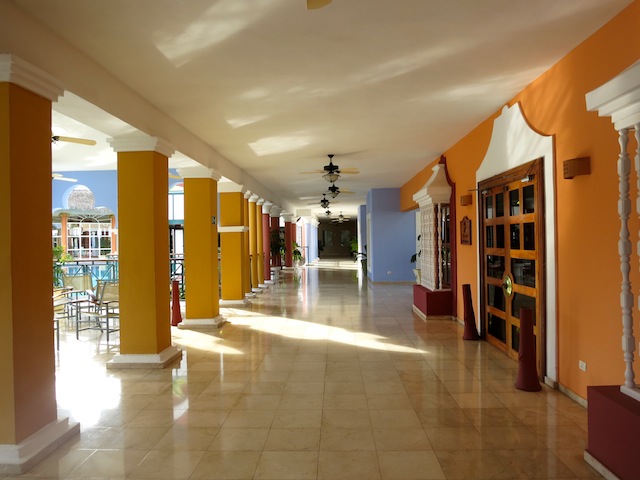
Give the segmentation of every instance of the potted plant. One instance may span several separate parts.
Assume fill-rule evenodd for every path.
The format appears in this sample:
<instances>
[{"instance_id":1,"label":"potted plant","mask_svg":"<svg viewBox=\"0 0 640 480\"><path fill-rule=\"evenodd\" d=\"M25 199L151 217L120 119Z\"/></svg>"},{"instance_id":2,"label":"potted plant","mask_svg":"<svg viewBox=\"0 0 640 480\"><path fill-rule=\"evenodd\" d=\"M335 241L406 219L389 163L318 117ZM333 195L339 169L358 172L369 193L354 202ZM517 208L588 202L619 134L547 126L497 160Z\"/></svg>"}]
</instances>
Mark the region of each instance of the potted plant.
<instances>
[{"instance_id":1,"label":"potted plant","mask_svg":"<svg viewBox=\"0 0 640 480\"><path fill-rule=\"evenodd\" d=\"M295 240L292 244L292 258L294 262L298 265L302 264L303 262L303 256L299 246Z\"/></svg>"},{"instance_id":2,"label":"potted plant","mask_svg":"<svg viewBox=\"0 0 640 480\"><path fill-rule=\"evenodd\" d=\"M62 286L62 278L63 270L62 266L64 263L73 259L71 255L68 254L63 246L56 246L52 248L53 272L53 285L57 287L58 286Z\"/></svg>"},{"instance_id":3,"label":"potted plant","mask_svg":"<svg viewBox=\"0 0 640 480\"><path fill-rule=\"evenodd\" d=\"M282 262L281 261L282 256L284 253L284 241L281 236L279 230L272 230L270 236L270 250L272 261L272 266L281 266Z\"/></svg>"}]
</instances>

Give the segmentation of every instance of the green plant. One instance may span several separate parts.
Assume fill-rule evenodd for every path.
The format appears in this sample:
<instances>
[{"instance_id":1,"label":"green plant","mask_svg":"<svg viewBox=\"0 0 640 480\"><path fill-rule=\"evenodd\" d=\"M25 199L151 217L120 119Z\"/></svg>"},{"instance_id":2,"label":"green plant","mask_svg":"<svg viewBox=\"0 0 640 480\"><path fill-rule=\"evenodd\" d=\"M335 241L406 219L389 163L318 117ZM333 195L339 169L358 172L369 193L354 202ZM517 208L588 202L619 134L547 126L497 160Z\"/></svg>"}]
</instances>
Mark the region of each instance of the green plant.
<instances>
[{"instance_id":1,"label":"green plant","mask_svg":"<svg viewBox=\"0 0 640 480\"><path fill-rule=\"evenodd\" d=\"M62 286L62 278L63 270L62 265L68 261L73 260L72 256L66 252L64 246L56 246L52 248L53 272L53 286Z\"/></svg>"},{"instance_id":2,"label":"green plant","mask_svg":"<svg viewBox=\"0 0 640 480\"><path fill-rule=\"evenodd\" d=\"M295 240L292 244L292 259L297 262L302 262L303 258L303 256L299 246Z\"/></svg>"}]
</instances>

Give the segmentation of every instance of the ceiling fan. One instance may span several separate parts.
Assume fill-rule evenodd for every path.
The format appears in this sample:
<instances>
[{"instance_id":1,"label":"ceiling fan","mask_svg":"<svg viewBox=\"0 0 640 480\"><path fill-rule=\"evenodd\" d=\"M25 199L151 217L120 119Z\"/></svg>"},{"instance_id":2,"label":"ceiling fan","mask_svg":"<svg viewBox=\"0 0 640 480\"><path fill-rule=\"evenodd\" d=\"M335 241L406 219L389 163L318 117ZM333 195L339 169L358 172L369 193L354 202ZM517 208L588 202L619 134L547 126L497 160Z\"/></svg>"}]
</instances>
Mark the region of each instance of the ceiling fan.
<instances>
[{"instance_id":1,"label":"ceiling fan","mask_svg":"<svg viewBox=\"0 0 640 480\"><path fill-rule=\"evenodd\" d=\"M328 5L333 1L331 0L307 0L307 10L310 10L322 8Z\"/></svg>"},{"instance_id":2,"label":"ceiling fan","mask_svg":"<svg viewBox=\"0 0 640 480\"><path fill-rule=\"evenodd\" d=\"M339 216L333 219L332 220L333 223L337 223L339 224L344 223L349 221L350 217L344 216L341 211L339 215Z\"/></svg>"},{"instance_id":3,"label":"ceiling fan","mask_svg":"<svg viewBox=\"0 0 640 480\"><path fill-rule=\"evenodd\" d=\"M361 172L356 168L346 168L342 169L337 165L333 164L332 160L335 154L328 154L329 160L329 164L325 165L322 170L315 170L307 172L299 172L305 174L323 174L322 177L326 180L332 183L339 179L341 174L357 174Z\"/></svg>"},{"instance_id":4,"label":"ceiling fan","mask_svg":"<svg viewBox=\"0 0 640 480\"><path fill-rule=\"evenodd\" d=\"M336 198L339 194L353 194L356 193L347 189L342 189L342 190L338 187L336 186L334 182L332 182L332 184L328 189L328 193L332 198Z\"/></svg>"},{"instance_id":5,"label":"ceiling fan","mask_svg":"<svg viewBox=\"0 0 640 480\"><path fill-rule=\"evenodd\" d=\"M52 173L52 180L56 180L70 182L77 182L78 180L74 178L66 177L59 173Z\"/></svg>"},{"instance_id":6,"label":"ceiling fan","mask_svg":"<svg viewBox=\"0 0 640 480\"><path fill-rule=\"evenodd\" d=\"M73 143L86 145L91 146L95 146L97 142L95 140L73 137L54 135L52 135L52 143L63 142Z\"/></svg>"}]
</instances>

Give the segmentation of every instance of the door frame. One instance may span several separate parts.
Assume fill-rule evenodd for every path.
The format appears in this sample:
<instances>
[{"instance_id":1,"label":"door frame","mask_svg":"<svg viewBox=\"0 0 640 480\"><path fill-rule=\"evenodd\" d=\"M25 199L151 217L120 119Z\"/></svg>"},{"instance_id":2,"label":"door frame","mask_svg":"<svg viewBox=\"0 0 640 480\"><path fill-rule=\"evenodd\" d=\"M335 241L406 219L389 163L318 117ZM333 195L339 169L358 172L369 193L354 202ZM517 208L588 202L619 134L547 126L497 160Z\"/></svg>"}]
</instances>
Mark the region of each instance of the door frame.
<instances>
[{"instance_id":1,"label":"door frame","mask_svg":"<svg viewBox=\"0 0 640 480\"><path fill-rule=\"evenodd\" d=\"M481 321L481 337L489 342L486 328L487 322L486 296L484 281L486 273L485 262L485 233L484 210L485 204L483 191L508 185L535 175L535 196L536 208L534 213L536 217L535 227L536 263L536 270L540 273L536 275L536 293L537 306L536 310L538 332L537 337L539 350L536 361L539 376L542 381L546 370L546 352L547 348L546 323L546 284L545 233L544 164L544 160L539 158L483 181L478 184L479 196L477 207L479 240L478 247L480 262L479 278L480 282L479 309ZM509 341L511 334L507 331L505 342L505 354L512 357ZM506 304L511 298L505 295L505 313L512 310ZM509 197L505 196L505 211L510 208L508 203ZM502 345L496 345L497 341L489 341L502 351ZM507 237L505 245L510 241ZM505 269L510 270L505 264ZM509 325L507 321L507 330Z\"/></svg>"}]
</instances>

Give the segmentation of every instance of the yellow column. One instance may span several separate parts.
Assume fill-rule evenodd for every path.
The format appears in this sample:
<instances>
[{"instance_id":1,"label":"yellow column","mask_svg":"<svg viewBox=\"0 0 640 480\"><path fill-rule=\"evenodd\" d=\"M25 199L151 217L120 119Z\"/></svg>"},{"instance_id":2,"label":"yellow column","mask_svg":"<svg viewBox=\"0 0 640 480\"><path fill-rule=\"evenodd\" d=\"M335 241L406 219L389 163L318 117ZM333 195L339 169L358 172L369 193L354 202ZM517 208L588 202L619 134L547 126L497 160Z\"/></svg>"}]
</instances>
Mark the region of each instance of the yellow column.
<instances>
[{"instance_id":1,"label":"yellow column","mask_svg":"<svg viewBox=\"0 0 640 480\"><path fill-rule=\"evenodd\" d=\"M263 247L264 249L263 238L263 218L262 214L264 199L259 199L256 204L257 239L258 270L258 286L261 288L267 288L267 285L265 284L264 271L264 254Z\"/></svg>"},{"instance_id":2,"label":"yellow column","mask_svg":"<svg viewBox=\"0 0 640 480\"><path fill-rule=\"evenodd\" d=\"M223 321L219 311L218 241L217 212L218 180L221 178L210 169L205 167L179 169L179 173L184 179L184 218L186 317L178 326L182 328L215 325L220 325Z\"/></svg>"},{"instance_id":3,"label":"yellow column","mask_svg":"<svg viewBox=\"0 0 640 480\"><path fill-rule=\"evenodd\" d=\"M251 261L250 268L251 266L251 292L257 293L261 291L258 285L259 284L258 267L259 263L258 248L258 222L256 214L257 212L257 202L259 198L256 194L250 196L248 205L249 225L249 250Z\"/></svg>"},{"instance_id":4,"label":"yellow column","mask_svg":"<svg viewBox=\"0 0 640 480\"><path fill-rule=\"evenodd\" d=\"M245 231L243 240L244 244L243 251L244 249L244 284L245 296L248 298L254 298L255 294L252 292L251 273L252 272L251 265L250 240L249 211L249 199L252 193L247 190L244 194L244 200L243 205L244 213L243 215Z\"/></svg>"},{"instance_id":5,"label":"yellow column","mask_svg":"<svg viewBox=\"0 0 640 480\"><path fill-rule=\"evenodd\" d=\"M246 270L245 266L247 257L245 253L245 247L244 204L245 200L242 187L231 182L222 182L218 184L220 213L219 225L221 256L221 306L240 305L247 305L249 301L245 300L245 276Z\"/></svg>"},{"instance_id":6,"label":"yellow column","mask_svg":"<svg viewBox=\"0 0 640 480\"><path fill-rule=\"evenodd\" d=\"M110 140L110 144L118 154L119 266L120 285L119 292L120 304L120 353L107 365L111 368L140 367L163 367L181 356L181 352L171 344L168 204L168 158L173 152L169 145L157 138L142 135L134 137L123 137Z\"/></svg>"},{"instance_id":7,"label":"yellow column","mask_svg":"<svg viewBox=\"0 0 640 480\"><path fill-rule=\"evenodd\" d=\"M68 419L58 419L55 386L55 364L52 299L52 254L51 231L52 210L51 167L51 104L63 91L52 77L9 55L0 55L0 216L3 224L0 230L0 303L2 310L0 317L0 451L0 474L18 474L25 471L65 440L79 432L79 424L69 424Z\"/></svg>"}]
</instances>

